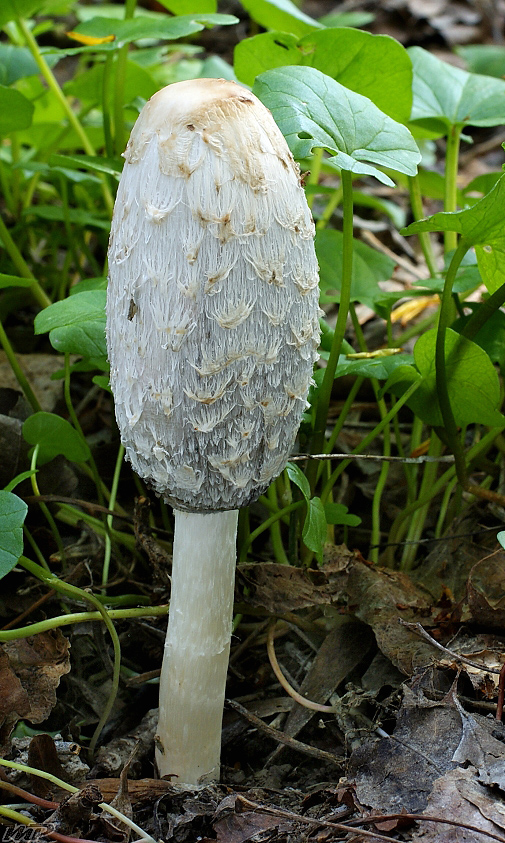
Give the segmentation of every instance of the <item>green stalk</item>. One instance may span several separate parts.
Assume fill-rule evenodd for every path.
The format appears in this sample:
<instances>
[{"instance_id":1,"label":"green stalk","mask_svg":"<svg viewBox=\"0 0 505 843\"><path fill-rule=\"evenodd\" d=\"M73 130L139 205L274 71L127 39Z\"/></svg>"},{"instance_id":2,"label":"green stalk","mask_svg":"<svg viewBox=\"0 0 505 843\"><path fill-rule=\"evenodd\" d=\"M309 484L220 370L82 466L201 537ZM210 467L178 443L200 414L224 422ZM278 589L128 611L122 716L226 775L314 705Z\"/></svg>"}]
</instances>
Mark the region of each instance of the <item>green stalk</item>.
<instances>
[{"instance_id":1,"label":"green stalk","mask_svg":"<svg viewBox=\"0 0 505 843\"><path fill-rule=\"evenodd\" d=\"M108 699L89 745L89 754L92 759L96 744L103 728L108 719L116 698L119 685L121 654L119 638L112 622L108 611L96 596L87 591L65 582L47 571L41 566L21 555L19 562L22 566L41 581L49 588L76 599L89 602L97 611L100 615L111 637L114 653L113 673L110 693Z\"/></svg>"},{"instance_id":2,"label":"green stalk","mask_svg":"<svg viewBox=\"0 0 505 843\"><path fill-rule=\"evenodd\" d=\"M107 53L103 69L102 90L102 116L106 156L112 158L114 154L114 148L111 129L111 116L109 107L113 65L113 51Z\"/></svg>"},{"instance_id":3,"label":"green stalk","mask_svg":"<svg viewBox=\"0 0 505 843\"><path fill-rule=\"evenodd\" d=\"M505 302L505 284L503 284L490 296L481 303L477 309L473 312L461 333L467 339L473 340L479 331L488 320Z\"/></svg>"},{"instance_id":4,"label":"green stalk","mask_svg":"<svg viewBox=\"0 0 505 843\"><path fill-rule=\"evenodd\" d=\"M129 45L127 43L118 50L116 62L116 74L115 87L114 110L115 134L115 148L116 154L120 154L124 151L125 145L124 104L124 94ZM124 19L127 20L133 18L137 0L126 0L125 6Z\"/></svg>"},{"instance_id":5,"label":"green stalk","mask_svg":"<svg viewBox=\"0 0 505 843\"><path fill-rule=\"evenodd\" d=\"M455 211L457 207L457 183L459 152L461 131L461 125L452 125L447 136L445 170L445 182L444 211ZM444 234L445 253L455 250L457 246L457 232L451 231L446 231Z\"/></svg>"},{"instance_id":6,"label":"green stalk","mask_svg":"<svg viewBox=\"0 0 505 843\"><path fill-rule=\"evenodd\" d=\"M313 153L311 164L311 170L307 178L306 185L317 186L319 179L321 170L321 166L323 158L323 148L317 148ZM312 210L315 194L311 192L307 194L307 202L310 209Z\"/></svg>"},{"instance_id":7,"label":"green stalk","mask_svg":"<svg viewBox=\"0 0 505 843\"><path fill-rule=\"evenodd\" d=\"M400 569L404 571L409 571L414 561L417 550L417 545L411 543L418 541L421 536L429 509L429 504L416 510L408 525L408 531L406 539L409 543L405 545L400 565ZM419 493L419 498L423 498L428 495L436 481L438 466L437 462L430 462L425 464ZM432 432L429 451L429 456L436 457L441 456L442 444L436 433ZM391 531L392 534L397 518L396 518Z\"/></svg>"},{"instance_id":8,"label":"green stalk","mask_svg":"<svg viewBox=\"0 0 505 843\"><path fill-rule=\"evenodd\" d=\"M255 530L250 534L242 546L239 559L239 565L245 562L249 548L257 537L270 528L277 520L284 518L284 516L300 508L305 505L305 501L303 500L292 503L280 510L279 510L267 519Z\"/></svg>"},{"instance_id":9,"label":"green stalk","mask_svg":"<svg viewBox=\"0 0 505 843\"><path fill-rule=\"evenodd\" d=\"M88 612L76 612L51 618L19 628L10 630L0 630L0 642L15 640L28 637L64 626L87 622L103 621L103 613L87 611ZM121 609L107 609L110 620L136 619L150 617L165 617L168 613L168 605L149 607L133 607Z\"/></svg>"},{"instance_id":10,"label":"green stalk","mask_svg":"<svg viewBox=\"0 0 505 843\"><path fill-rule=\"evenodd\" d=\"M109 503L109 508L114 509L116 501L119 483L121 469L125 452L125 447L121 444L118 450L113 478ZM102 586L105 588L108 582L111 553L111 537L110 533L112 529L113 519L113 515L107 515L107 526L108 530L105 539L105 547L104 560L102 574Z\"/></svg>"},{"instance_id":11,"label":"green stalk","mask_svg":"<svg viewBox=\"0 0 505 843\"><path fill-rule=\"evenodd\" d=\"M362 453L368 446L379 434L401 408L410 398L420 385L420 381L416 381L410 385L403 395L398 400L395 404L374 428L351 453L355 455ZM352 460L350 459L344 459L333 472L325 485L321 494L321 500L323 505L328 502L328 498L332 488L339 477Z\"/></svg>"},{"instance_id":12,"label":"green stalk","mask_svg":"<svg viewBox=\"0 0 505 843\"><path fill-rule=\"evenodd\" d=\"M65 402L69 415L71 421L83 442L87 445L85 436L72 403L70 391L70 356L68 352L65 353L65 363L64 392ZM104 506L104 498L102 492L102 485L101 480L95 460L90 451L89 462L97 491L98 501L100 505ZM111 505L109 508L113 508Z\"/></svg>"},{"instance_id":13,"label":"green stalk","mask_svg":"<svg viewBox=\"0 0 505 843\"><path fill-rule=\"evenodd\" d=\"M48 307L51 303L50 299L36 280L14 242L0 214L0 237L7 252L20 276L33 281L29 289L35 299L42 308Z\"/></svg>"},{"instance_id":14,"label":"green stalk","mask_svg":"<svg viewBox=\"0 0 505 843\"><path fill-rule=\"evenodd\" d=\"M332 389L346 328L351 298L351 290L353 255L353 205L352 176L350 171L342 170L343 212L343 241L342 274L339 309L330 354L325 371L322 383L318 391L315 421L311 453L320 453L324 450L325 438L325 433ZM313 492L317 473L317 465L310 464L307 475Z\"/></svg>"},{"instance_id":15,"label":"green stalk","mask_svg":"<svg viewBox=\"0 0 505 843\"><path fill-rule=\"evenodd\" d=\"M420 186L419 173L415 176L409 177L408 182L409 182L410 202L414 218L416 221L425 217ZM420 232L418 235L419 242L431 277L436 277L438 273L432 242L428 232Z\"/></svg>"},{"instance_id":16,"label":"green stalk","mask_svg":"<svg viewBox=\"0 0 505 843\"><path fill-rule=\"evenodd\" d=\"M66 557L65 550L61 536L52 514L44 501L39 501L39 505L50 527L52 533L57 545L61 560L64 561ZM38 454L40 447L39 443L34 448L31 460L31 468L33 472L30 478L31 483L34 494L39 497L40 493L36 476L36 466ZM49 566L47 566L48 572L49 570Z\"/></svg>"},{"instance_id":17,"label":"green stalk","mask_svg":"<svg viewBox=\"0 0 505 843\"><path fill-rule=\"evenodd\" d=\"M34 412L39 412L42 408L36 396L18 361L16 354L9 340L0 319L0 343L5 353L14 374L20 386L23 393L28 401Z\"/></svg>"},{"instance_id":18,"label":"green stalk","mask_svg":"<svg viewBox=\"0 0 505 843\"><path fill-rule=\"evenodd\" d=\"M447 272L442 295L436 341L435 360L437 394L445 431L449 445L454 455L457 475L461 485L465 486L467 479L467 471L464 451L453 414L448 391L445 351L445 338L452 310L452 289L459 266L469 247L462 237L454 254Z\"/></svg>"},{"instance_id":19,"label":"green stalk","mask_svg":"<svg viewBox=\"0 0 505 843\"><path fill-rule=\"evenodd\" d=\"M64 111L70 124L76 133L86 154L94 156L96 153L82 125L74 112L50 68L47 64L31 31L23 19L17 18L17 24L44 80ZM108 186L106 180L102 177L101 184L104 201L109 213L111 216L114 202Z\"/></svg>"},{"instance_id":20,"label":"green stalk","mask_svg":"<svg viewBox=\"0 0 505 843\"><path fill-rule=\"evenodd\" d=\"M335 189L324 210L324 211L316 224L316 230L320 230L325 228L329 222L335 209L342 201L342 188L340 187Z\"/></svg>"},{"instance_id":21,"label":"green stalk","mask_svg":"<svg viewBox=\"0 0 505 843\"><path fill-rule=\"evenodd\" d=\"M270 535L275 557L278 564L289 565L289 561L284 549L282 538L279 518L270 525ZM275 511L279 511L276 487L274 480L270 485L267 493L271 504L273 505Z\"/></svg>"}]
</instances>

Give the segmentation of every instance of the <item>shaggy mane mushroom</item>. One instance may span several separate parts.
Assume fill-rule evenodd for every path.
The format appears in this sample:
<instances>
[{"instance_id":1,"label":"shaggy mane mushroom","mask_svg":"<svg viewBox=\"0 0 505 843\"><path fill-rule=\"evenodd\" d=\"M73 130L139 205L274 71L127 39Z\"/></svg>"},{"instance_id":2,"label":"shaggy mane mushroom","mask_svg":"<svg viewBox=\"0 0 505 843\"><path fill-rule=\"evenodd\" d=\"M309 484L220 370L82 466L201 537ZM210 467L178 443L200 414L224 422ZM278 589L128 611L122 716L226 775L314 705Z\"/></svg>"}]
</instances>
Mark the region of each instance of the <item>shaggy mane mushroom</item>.
<instances>
[{"instance_id":1,"label":"shaggy mane mushroom","mask_svg":"<svg viewBox=\"0 0 505 843\"><path fill-rule=\"evenodd\" d=\"M231 634L238 509L254 501L283 469L292 448L310 384L319 339L318 270L313 243L313 224L295 162L269 111L247 89L226 80L202 79L170 85L153 96L139 115L124 155L126 161L116 198L109 249L109 282L107 302L107 338L117 422L128 459L136 472L174 508L175 527L170 615L160 683L160 706L156 756L160 776L174 775L180 783L195 784L219 778L222 713Z\"/></svg>"}]
</instances>

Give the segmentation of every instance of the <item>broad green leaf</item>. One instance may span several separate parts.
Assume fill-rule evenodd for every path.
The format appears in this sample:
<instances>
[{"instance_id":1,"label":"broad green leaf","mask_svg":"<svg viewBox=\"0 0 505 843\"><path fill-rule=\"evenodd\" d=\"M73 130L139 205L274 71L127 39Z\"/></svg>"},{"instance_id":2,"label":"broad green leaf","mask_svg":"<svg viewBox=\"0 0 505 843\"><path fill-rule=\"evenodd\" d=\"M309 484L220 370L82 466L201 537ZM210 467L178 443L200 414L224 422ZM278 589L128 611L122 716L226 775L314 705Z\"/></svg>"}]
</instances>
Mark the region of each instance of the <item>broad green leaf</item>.
<instances>
[{"instance_id":1,"label":"broad green leaf","mask_svg":"<svg viewBox=\"0 0 505 843\"><path fill-rule=\"evenodd\" d=\"M23 552L23 525L28 509L28 505L12 492L1 490L0 495L0 578L4 577L15 566Z\"/></svg>"},{"instance_id":2,"label":"broad green leaf","mask_svg":"<svg viewBox=\"0 0 505 843\"><path fill-rule=\"evenodd\" d=\"M107 290L107 277L96 277L94 278L84 279L70 288L69 295L72 296L85 292L96 290Z\"/></svg>"},{"instance_id":3,"label":"broad green leaf","mask_svg":"<svg viewBox=\"0 0 505 843\"><path fill-rule=\"evenodd\" d=\"M49 331L49 338L54 348L60 352L67 352L94 359L106 357L105 326L105 310L106 292L102 290L93 290L72 296L62 301L56 302L37 314L35 321L35 333L40 334Z\"/></svg>"},{"instance_id":4,"label":"broad green leaf","mask_svg":"<svg viewBox=\"0 0 505 843\"><path fill-rule=\"evenodd\" d=\"M140 15L128 20L120 20L110 17L95 17L82 23L75 29L76 33L100 38L111 35L115 35L115 42L100 45L93 50L105 51L117 49L123 45L140 39L167 40L172 40L191 35L207 27L236 24L238 20L234 15L208 14L190 14L171 18L167 16L159 17L155 19L146 15Z\"/></svg>"},{"instance_id":5,"label":"broad green leaf","mask_svg":"<svg viewBox=\"0 0 505 843\"><path fill-rule=\"evenodd\" d=\"M217 0L159 0L162 6L175 15L184 15L188 14L215 13L217 12Z\"/></svg>"},{"instance_id":6,"label":"broad green leaf","mask_svg":"<svg viewBox=\"0 0 505 843\"><path fill-rule=\"evenodd\" d=\"M82 208L69 208L67 211L68 220L72 223L86 227L93 226L108 231L110 227L110 219L100 218ZM59 221L63 222L66 216L62 207L54 205L41 205L30 206L24 213L25 216L36 216L46 220Z\"/></svg>"},{"instance_id":7,"label":"broad green leaf","mask_svg":"<svg viewBox=\"0 0 505 843\"><path fill-rule=\"evenodd\" d=\"M467 65L468 72L476 73L501 78L505 77L505 47L501 45L479 44L471 45L461 46L455 47L455 52L463 58Z\"/></svg>"},{"instance_id":8,"label":"broad green leaf","mask_svg":"<svg viewBox=\"0 0 505 843\"><path fill-rule=\"evenodd\" d=\"M316 147L327 149L332 155L331 161L340 168L362 175L373 175L385 184L393 185L390 178L368 162L414 176L421 157L416 144L408 129L383 113L367 98L348 89L314 68L304 67L286 67L261 74L255 82L254 91L272 112L296 159L308 158Z\"/></svg>"},{"instance_id":9,"label":"broad green leaf","mask_svg":"<svg viewBox=\"0 0 505 843\"><path fill-rule=\"evenodd\" d=\"M351 289L351 299L366 304L373 309L376 299L384 295L378 283L391 278L395 265L394 261L388 257L371 248L360 240L353 239L353 259ZM320 268L321 303L337 302L340 300L340 289L342 273L343 239L342 232L331 229L324 229L316 233L316 252Z\"/></svg>"},{"instance_id":10,"label":"broad green leaf","mask_svg":"<svg viewBox=\"0 0 505 843\"><path fill-rule=\"evenodd\" d=\"M26 129L31 125L34 111L34 106L22 93L15 89L0 85L0 136L22 129Z\"/></svg>"},{"instance_id":11,"label":"broad green leaf","mask_svg":"<svg viewBox=\"0 0 505 843\"><path fill-rule=\"evenodd\" d=\"M96 105L102 103L102 96L104 64L100 63L94 65L88 70L78 75L65 84L64 89L66 94L88 103ZM125 69L124 98L126 106L138 97L147 100L155 93L158 87L150 72L132 61L127 61ZM112 84L108 102L108 106L112 113L114 105L114 87Z\"/></svg>"},{"instance_id":12,"label":"broad green leaf","mask_svg":"<svg viewBox=\"0 0 505 843\"><path fill-rule=\"evenodd\" d=\"M359 525L362 519L359 517L348 513L348 509L344 504L331 502L324 505L324 509L326 521L328 524L349 526L354 527Z\"/></svg>"},{"instance_id":13,"label":"broad green leaf","mask_svg":"<svg viewBox=\"0 0 505 843\"><path fill-rule=\"evenodd\" d=\"M78 155L71 155L55 154L50 157L49 161L50 167L62 167L66 169L79 169L90 170L94 172L103 172L117 177L121 174L123 163L122 159L108 158L104 156L91 156L82 154Z\"/></svg>"},{"instance_id":14,"label":"broad green leaf","mask_svg":"<svg viewBox=\"0 0 505 843\"><path fill-rule=\"evenodd\" d=\"M500 389L498 375L487 354L475 343L448 329L446 333L445 354L449 397L456 424L462 426L474 423L480 423L491 427L503 425L505 418L497 409L500 402ZM424 423L434 426L442 426L443 422L437 396L435 364L436 329L432 329L419 338L414 349L414 360L423 380L417 390L407 404Z\"/></svg>"},{"instance_id":15,"label":"broad green leaf","mask_svg":"<svg viewBox=\"0 0 505 843\"><path fill-rule=\"evenodd\" d=\"M60 455L65 456L68 460L76 462L83 462L90 458L90 449L79 433L67 420L55 414L46 412L38 412L28 417L24 423L22 430L25 440L32 445L39 445L37 463L41 465Z\"/></svg>"},{"instance_id":16,"label":"broad green leaf","mask_svg":"<svg viewBox=\"0 0 505 843\"><path fill-rule=\"evenodd\" d=\"M39 69L30 51L25 47L20 47L4 43L0 43L0 83L7 86L11 85L19 79L27 76L39 74ZM58 57L48 57L48 63L52 68L58 60Z\"/></svg>"},{"instance_id":17,"label":"broad green leaf","mask_svg":"<svg viewBox=\"0 0 505 843\"><path fill-rule=\"evenodd\" d=\"M310 485L306 477L296 463L288 462L286 468L290 481L294 483L299 488L308 503L310 496Z\"/></svg>"},{"instance_id":18,"label":"broad green leaf","mask_svg":"<svg viewBox=\"0 0 505 843\"><path fill-rule=\"evenodd\" d=\"M322 28L323 24L305 14L290 0L241 0L241 5L248 11L251 18L266 29L273 30L279 30L300 36L312 30Z\"/></svg>"},{"instance_id":19,"label":"broad green leaf","mask_svg":"<svg viewBox=\"0 0 505 843\"><path fill-rule=\"evenodd\" d=\"M501 309L493 313L489 316L484 324L472 339L477 344L486 352L492 362L498 363L503 371L505 366L505 314ZM470 302L465 302L465 308L471 309L471 314L466 315L458 319L453 323L452 328L459 333L463 333L466 326L473 313L478 311L484 306L480 303Z\"/></svg>"},{"instance_id":20,"label":"broad green leaf","mask_svg":"<svg viewBox=\"0 0 505 843\"><path fill-rule=\"evenodd\" d=\"M0 289L10 287L30 287L34 282L34 280L6 274L0 273Z\"/></svg>"},{"instance_id":21,"label":"broad green leaf","mask_svg":"<svg viewBox=\"0 0 505 843\"><path fill-rule=\"evenodd\" d=\"M30 17L36 12L42 9L47 4L42 0L3 0L0 4L0 28L10 21L14 21L18 18L26 18Z\"/></svg>"},{"instance_id":22,"label":"broad green leaf","mask_svg":"<svg viewBox=\"0 0 505 843\"><path fill-rule=\"evenodd\" d=\"M340 355L335 377L341 377L347 375L351 375L372 378L379 380L387 380L395 370L401 367L412 363L413 359L413 355L406 353L400 353L382 357L366 358L348 359L346 355Z\"/></svg>"},{"instance_id":23,"label":"broad green leaf","mask_svg":"<svg viewBox=\"0 0 505 843\"><path fill-rule=\"evenodd\" d=\"M268 70L289 65L298 65L314 67L353 91L367 97L387 115L401 122L407 122L410 116L412 101L412 64L406 51L397 41L390 37L342 27L321 30L309 33L301 38L282 32L264 33L242 41L235 47L234 56L235 72L241 81L252 86L256 76Z\"/></svg>"},{"instance_id":24,"label":"broad green leaf","mask_svg":"<svg viewBox=\"0 0 505 843\"><path fill-rule=\"evenodd\" d=\"M441 135L447 133L451 126L494 126L505 122L505 81L486 76L470 73L441 60L421 47L413 47L408 50L414 68L413 91L413 105L411 119L423 127Z\"/></svg>"},{"instance_id":25,"label":"broad green leaf","mask_svg":"<svg viewBox=\"0 0 505 843\"><path fill-rule=\"evenodd\" d=\"M302 532L302 539L307 548L315 553L319 561L322 561L322 550L327 537L327 525L324 507L319 497L314 497L308 502L307 513Z\"/></svg>"},{"instance_id":26,"label":"broad green leaf","mask_svg":"<svg viewBox=\"0 0 505 843\"><path fill-rule=\"evenodd\" d=\"M489 193L471 207L460 211L450 212L439 212L428 218L411 224L401 232L408 235L424 231L456 231L461 235L468 247L474 246L482 279L489 291L493 294L505 281L505 173L498 181Z\"/></svg>"}]
</instances>

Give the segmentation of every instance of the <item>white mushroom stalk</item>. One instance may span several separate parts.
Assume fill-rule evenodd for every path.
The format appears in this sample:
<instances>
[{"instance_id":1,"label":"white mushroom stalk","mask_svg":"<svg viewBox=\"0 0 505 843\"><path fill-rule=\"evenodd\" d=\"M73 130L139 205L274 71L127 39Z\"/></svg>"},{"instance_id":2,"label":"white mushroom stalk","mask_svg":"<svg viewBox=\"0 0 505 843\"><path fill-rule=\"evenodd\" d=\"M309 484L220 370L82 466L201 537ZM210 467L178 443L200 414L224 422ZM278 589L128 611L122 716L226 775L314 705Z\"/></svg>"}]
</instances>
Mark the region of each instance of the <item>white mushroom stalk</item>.
<instances>
[{"instance_id":1,"label":"white mushroom stalk","mask_svg":"<svg viewBox=\"0 0 505 843\"><path fill-rule=\"evenodd\" d=\"M255 96L237 84L223 80L203 79L173 84L157 93L142 109L125 152L126 161L115 204L109 251L109 283L107 303L107 337L117 421L126 453L135 471L175 508L175 530L170 618L160 683L160 709L156 756L160 775L177 775L176 781L193 784L219 777L221 725L232 621L237 510L255 500L284 468L305 406L319 339L318 270L313 243L313 225L295 162L270 113Z\"/></svg>"}]
</instances>

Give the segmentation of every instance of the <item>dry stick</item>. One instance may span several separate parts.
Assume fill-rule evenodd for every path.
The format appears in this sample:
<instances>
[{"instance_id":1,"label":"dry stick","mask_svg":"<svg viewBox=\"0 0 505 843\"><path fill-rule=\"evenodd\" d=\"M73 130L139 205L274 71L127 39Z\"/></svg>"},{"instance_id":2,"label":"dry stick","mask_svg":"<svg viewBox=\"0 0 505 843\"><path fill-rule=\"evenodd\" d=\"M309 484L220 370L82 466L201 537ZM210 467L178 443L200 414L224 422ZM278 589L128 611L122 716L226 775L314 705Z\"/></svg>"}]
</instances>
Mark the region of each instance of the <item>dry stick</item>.
<instances>
[{"instance_id":1,"label":"dry stick","mask_svg":"<svg viewBox=\"0 0 505 843\"><path fill-rule=\"evenodd\" d=\"M417 822L423 821L449 825L478 833L489 838L505 843L505 839L491 832L482 830L472 825L428 815L402 813L382 815L374 815L347 823L338 823L307 817L291 812L253 802L241 794L237 794L237 799L246 807L253 811L270 814L314 826L333 828L339 831L349 832L354 830L364 837L391 843L391 836L386 837L376 832L371 832L355 827L360 824L379 823L394 819L403 820L407 819Z\"/></svg>"},{"instance_id":2,"label":"dry stick","mask_svg":"<svg viewBox=\"0 0 505 843\"><path fill-rule=\"evenodd\" d=\"M500 674L503 669L491 668L481 663L475 662L445 647L439 643L424 629L420 623L414 623L408 622L398 617L398 622L403 626L408 628L426 640L435 647L456 661L479 669L487 673Z\"/></svg>"},{"instance_id":3,"label":"dry stick","mask_svg":"<svg viewBox=\"0 0 505 843\"><path fill-rule=\"evenodd\" d=\"M402 457L400 456L390 456L367 454L354 454L333 453L329 454L319 454L315 455L307 454L300 454L290 457L289 462L295 462L309 460L332 460L336 459L363 460L371 460L385 462L397 462L409 464L418 464L434 462L441 463L454 463L454 455L436 456Z\"/></svg>"},{"instance_id":4,"label":"dry stick","mask_svg":"<svg viewBox=\"0 0 505 843\"><path fill-rule=\"evenodd\" d=\"M299 741L270 726L235 700L227 699L225 704L233 709L256 728L260 730L273 740L299 752L325 762L331 762L339 767L343 767L344 759L326 751L322 750Z\"/></svg>"}]
</instances>

